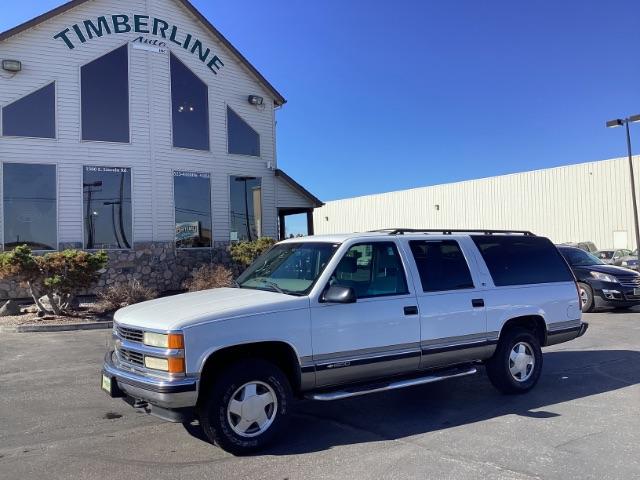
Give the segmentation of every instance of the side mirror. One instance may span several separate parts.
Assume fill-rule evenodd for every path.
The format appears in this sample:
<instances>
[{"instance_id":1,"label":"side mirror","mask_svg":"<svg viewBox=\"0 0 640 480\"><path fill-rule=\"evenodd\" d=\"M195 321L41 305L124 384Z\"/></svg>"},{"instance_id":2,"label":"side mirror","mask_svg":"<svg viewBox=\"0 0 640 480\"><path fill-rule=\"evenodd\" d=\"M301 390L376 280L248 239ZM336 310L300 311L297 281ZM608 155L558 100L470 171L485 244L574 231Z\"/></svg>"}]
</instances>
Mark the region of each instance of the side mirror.
<instances>
[{"instance_id":1,"label":"side mirror","mask_svg":"<svg viewBox=\"0 0 640 480\"><path fill-rule=\"evenodd\" d=\"M340 303L344 304L355 303L357 298L354 288L343 286L337 285L333 285L328 288L324 293L322 297L322 302L333 303Z\"/></svg>"}]
</instances>

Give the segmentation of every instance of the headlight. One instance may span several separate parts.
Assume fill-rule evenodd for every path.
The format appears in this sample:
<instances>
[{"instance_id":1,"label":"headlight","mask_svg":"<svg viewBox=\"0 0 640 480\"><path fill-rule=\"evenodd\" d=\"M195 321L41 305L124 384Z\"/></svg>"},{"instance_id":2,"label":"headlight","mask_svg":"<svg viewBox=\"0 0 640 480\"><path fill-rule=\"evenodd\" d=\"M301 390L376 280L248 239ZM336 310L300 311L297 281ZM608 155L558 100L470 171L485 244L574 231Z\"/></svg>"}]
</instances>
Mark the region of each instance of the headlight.
<instances>
[{"instance_id":1,"label":"headlight","mask_svg":"<svg viewBox=\"0 0 640 480\"><path fill-rule=\"evenodd\" d=\"M593 271L589 273L596 279L603 281L615 283L618 283L618 279L615 276L598 272Z\"/></svg>"},{"instance_id":2,"label":"headlight","mask_svg":"<svg viewBox=\"0 0 640 480\"><path fill-rule=\"evenodd\" d=\"M143 337L143 343L148 346L171 349L180 349L184 348L184 340L182 334L162 334L151 332L144 332Z\"/></svg>"},{"instance_id":3,"label":"headlight","mask_svg":"<svg viewBox=\"0 0 640 480\"><path fill-rule=\"evenodd\" d=\"M145 362L145 367L157 370L168 371L169 367L168 360L167 358L159 358L155 357L145 356L144 360Z\"/></svg>"},{"instance_id":4,"label":"headlight","mask_svg":"<svg viewBox=\"0 0 640 480\"><path fill-rule=\"evenodd\" d=\"M629 262L627 261L622 261L621 265L624 266L628 266Z\"/></svg>"}]
</instances>

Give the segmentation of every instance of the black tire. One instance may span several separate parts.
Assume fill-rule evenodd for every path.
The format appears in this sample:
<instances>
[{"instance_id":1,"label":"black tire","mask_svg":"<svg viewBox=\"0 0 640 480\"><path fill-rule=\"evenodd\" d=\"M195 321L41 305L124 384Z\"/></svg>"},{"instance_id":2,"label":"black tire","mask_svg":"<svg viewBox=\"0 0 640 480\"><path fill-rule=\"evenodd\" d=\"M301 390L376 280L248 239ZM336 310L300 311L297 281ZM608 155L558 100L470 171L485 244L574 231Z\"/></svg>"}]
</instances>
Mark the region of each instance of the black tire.
<instances>
[{"instance_id":1,"label":"black tire","mask_svg":"<svg viewBox=\"0 0 640 480\"><path fill-rule=\"evenodd\" d=\"M594 311L595 307L594 297L593 293L593 289L586 283L578 282L578 287L580 291L581 303L582 312L586 313ZM582 296L584 291L584 297Z\"/></svg>"},{"instance_id":2,"label":"black tire","mask_svg":"<svg viewBox=\"0 0 640 480\"><path fill-rule=\"evenodd\" d=\"M209 440L223 449L235 455L241 455L251 453L264 448L276 438L285 428L288 422L292 394L289 381L279 368L269 362L258 359L247 359L233 364L220 375L213 384L205 400L199 410L200 424ZM273 404L271 422L264 432L248 437L240 435L235 430L240 424L241 417L228 412L232 400L237 399L238 395L243 396L243 386L256 381L259 387L271 395L275 394L277 402ZM257 422L244 433L251 433L251 430L261 430ZM271 406L262 408L269 410ZM270 387L271 391L267 390L266 386ZM233 421L239 422L234 426Z\"/></svg>"},{"instance_id":3,"label":"black tire","mask_svg":"<svg viewBox=\"0 0 640 480\"><path fill-rule=\"evenodd\" d=\"M491 383L504 394L518 394L527 392L535 386L541 374L543 362L543 358L539 340L531 331L520 328L512 328L502 334L495 352L491 359L486 362L486 370ZM510 369L513 363L515 369L517 365L510 358L512 351L519 344L524 346L525 355L533 357L533 364L529 370L528 364L525 368L527 373L523 382L513 375Z\"/></svg>"}]
</instances>

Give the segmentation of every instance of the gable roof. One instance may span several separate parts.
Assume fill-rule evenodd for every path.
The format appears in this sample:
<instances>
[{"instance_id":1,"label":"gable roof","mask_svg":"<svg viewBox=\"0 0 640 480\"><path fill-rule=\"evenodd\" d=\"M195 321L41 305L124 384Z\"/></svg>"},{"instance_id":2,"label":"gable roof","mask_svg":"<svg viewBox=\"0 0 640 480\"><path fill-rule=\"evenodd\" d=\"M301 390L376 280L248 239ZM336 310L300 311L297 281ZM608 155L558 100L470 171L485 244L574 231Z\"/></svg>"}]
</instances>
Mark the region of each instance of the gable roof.
<instances>
[{"instance_id":1,"label":"gable roof","mask_svg":"<svg viewBox=\"0 0 640 480\"><path fill-rule=\"evenodd\" d=\"M210 23L203 14L194 7L189 0L174 0L181 4L191 13L237 58L274 97L274 103L280 107L287 101L246 58ZM8 30L0 33L0 42L33 27L80 5L85 3L90 0L71 0L64 4L32 19Z\"/></svg>"},{"instance_id":2,"label":"gable roof","mask_svg":"<svg viewBox=\"0 0 640 480\"><path fill-rule=\"evenodd\" d=\"M304 197L316 208L322 207L324 203L312 194L301 185L280 169L275 169L275 176L283 179L287 184Z\"/></svg>"}]
</instances>

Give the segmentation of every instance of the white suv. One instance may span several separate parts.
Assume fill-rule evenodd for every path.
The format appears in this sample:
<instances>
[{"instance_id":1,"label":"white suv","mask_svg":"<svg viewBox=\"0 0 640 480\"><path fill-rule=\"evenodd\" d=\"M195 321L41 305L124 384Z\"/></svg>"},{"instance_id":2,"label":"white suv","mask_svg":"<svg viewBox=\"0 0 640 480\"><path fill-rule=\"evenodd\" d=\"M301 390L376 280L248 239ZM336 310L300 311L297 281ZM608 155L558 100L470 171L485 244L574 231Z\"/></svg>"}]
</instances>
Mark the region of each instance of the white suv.
<instances>
[{"instance_id":1,"label":"white suv","mask_svg":"<svg viewBox=\"0 0 640 480\"><path fill-rule=\"evenodd\" d=\"M127 307L116 312L113 331L116 348L107 354L102 373L102 386L112 397L123 397L134 406L174 422L197 417L209 440L234 453L244 453L263 447L284 428L294 396L327 401L474 374L479 363L485 364L490 381L504 393L525 393L537 383L542 367L541 347L574 339L586 332L574 277L562 256L548 239L525 232L483 231L420 231L401 229L358 234L305 237L279 242L252 265L237 279L237 288L224 288L163 298Z\"/></svg>"}]
</instances>

